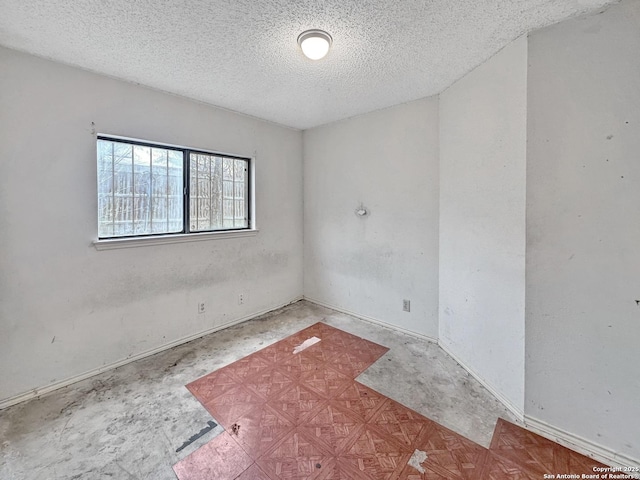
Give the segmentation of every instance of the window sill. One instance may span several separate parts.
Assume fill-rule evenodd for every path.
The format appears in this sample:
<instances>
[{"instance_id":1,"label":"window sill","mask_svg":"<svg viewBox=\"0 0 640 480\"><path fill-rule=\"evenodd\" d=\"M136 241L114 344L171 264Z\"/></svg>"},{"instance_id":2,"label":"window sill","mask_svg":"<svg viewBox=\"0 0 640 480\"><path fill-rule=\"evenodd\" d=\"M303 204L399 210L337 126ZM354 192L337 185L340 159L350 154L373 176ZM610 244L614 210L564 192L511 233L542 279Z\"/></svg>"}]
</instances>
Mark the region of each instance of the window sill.
<instances>
[{"instance_id":1,"label":"window sill","mask_svg":"<svg viewBox=\"0 0 640 480\"><path fill-rule=\"evenodd\" d=\"M148 246L177 243L235 238L256 236L259 230L255 229L249 230L226 231L184 234L163 235L144 237L129 237L113 239L97 240L93 242L94 247L99 251L116 249Z\"/></svg>"}]
</instances>

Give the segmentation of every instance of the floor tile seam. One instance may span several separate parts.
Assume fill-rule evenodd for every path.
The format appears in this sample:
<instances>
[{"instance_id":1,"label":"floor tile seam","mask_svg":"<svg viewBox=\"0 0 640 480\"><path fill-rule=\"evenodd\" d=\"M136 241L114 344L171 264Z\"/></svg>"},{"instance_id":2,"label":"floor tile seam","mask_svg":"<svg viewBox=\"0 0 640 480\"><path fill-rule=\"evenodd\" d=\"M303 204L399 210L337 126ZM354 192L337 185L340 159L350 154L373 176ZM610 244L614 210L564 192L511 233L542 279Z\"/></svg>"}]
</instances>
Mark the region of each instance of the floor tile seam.
<instances>
[{"instance_id":1,"label":"floor tile seam","mask_svg":"<svg viewBox=\"0 0 640 480\"><path fill-rule=\"evenodd\" d=\"M469 438L464 436L449 428L425 416L422 416L431 422L431 428L434 430L438 430L443 431L450 435L454 436L456 438L461 439L463 443L473 447L473 448L478 449L484 451L490 450L482 445L481 445ZM436 432L429 432L429 437L435 433Z\"/></svg>"},{"instance_id":2,"label":"floor tile seam","mask_svg":"<svg viewBox=\"0 0 640 480\"><path fill-rule=\"evenodd\" d=\"M343 457L343 462L338 462L339 466L341 463L341 470L346 470L346 473L350 474L349 480L371 480L365 473L360 471L354 467L351 463L345 462L347 459Z\"/></svg>"},{"instance_id":3,"label":"floor tile seam","mask_svg":"<svg viewBox=\"0 0 640 480\"><path fill-rule=\"evenodd\" d=\"M531 466L524 463L519 459L514 458L500 454L500 453L490 449L488 455L491 455L503 461L505 461L512 465L513 465L528 474L533 475L537 475L541 476L545 473L551 473L546 471L548 468L544 467L544 471L540 471L536 468L532 468ZM560 472L563 473L569 473L567 472Z\"/></svg>"},{"instance_id":4,"label":"floor tile seam","mask_svg":"<svg viewBox=\"0 0 640 480\"><path fill-rule=\"evenodd\" d=\"M303 384L304 380L299 384L303 387L316 393L320 398L330 400L335 398L348 389L349 385L352 380L348 379L349 380L339 381L337 387L332 390L325 392L312 385L308 382L304 383Z\"/></svg>"},{"instance_id":5,"label":"floor tile seam","mask_svg":"<svg viewBox=\"0 0 640 480\"><path fill-rule=\"evenodd\" d=\"M263 460L260 461L263 463L255 462L272 480L283 480L277 474L271 471L271 469L264 465L266 462ZM306 476L304 480L321 480L321 475L326 475L324 472L320 471L315 473L310 476ZM324 462L324 456L319 460Z\"/></svg>"},{"instance_id":6,"label":"floor tile seam","mask_svg":"<svg viewBox=\"0 0 640 480\"><path fill-rule=\"evenodd\" d=\"M402 450L406 453L412 454L419 446L418 439L419 441L419 433L408 445L402 442L391 433L385 430L378 425L374 423L365 423L364 426L375 432L379 437L383 438ZM420 431L424 430L424 426Z\"/></svg>"},{"instance_id":7,"label":"floor tile seam","mask_svg":"<svg viewBox=\"0 0 640 480\"><path fill-rule=\"evenodd\" d=\"M317 414L328 402L328 400L320 398L318 404L310 410L306 412L296 412L296 417L298 418L293 418L290 414L277 405L273 405L269 404L270 407L274 409L288 420L295 426L298 426L299 422L305 422L308 418L312 418L312 416Z\"/></svg>"},{"instance_id":8,"label":"floor tile seam","mask_svg":"<svg viewBox=\"0 0 640 480\"><path fill-rule=\"evenodd\" d=\"M263 464L268 462L289 461L301 461L319 458L330 458L334 456L320 450L314 445L319 453L308 455L296 455L290 454L286 455L272 456L282 444L286 442L291 437L285 437L272 446L255 460L255 463L259 466L264 469ZM302 439L308 441L306 437Z\"/></svg>"},{"instance_id":9,"label":"floor tile seam","mask_svg":"<svg viewBox=\"0 0 640 480\"><path fill-rule=\"evenodd\" d=\"M209 400L205 402L205 408L210 405L213 406L214 402L217 402L218 407L220 408L225 406L241 404L255 404L264 403L260 397L250 389L246 385L240 384ZM250 401L232 402L220 402L220 401L224 395L228 397L237 393L243 393L245 396L249 395ZM256 401L251 401L251 400L258 400Z\"/></svg>"},{"instance_id":10,"label":"floor tile seam","mask_svg":"<svg viewBox=\"0 0 640 480\"><path fill-rule=\"evenodd\" d=\"M488 474L491 467L491 459L495 459L499 461L504 462L508 465L518 469L522 473L526 474L527 476L532 477L539 478L541 474L515 462L498 454L494 451L488 450L486 458L485 465L483 469L483 474L487 473Z\"/></svg>"},{"instance_id":11,"label":"floor tile seam","mask_svg":"<svg viewBox=\"0 0 640 480\"><path fill-rule=\"evenodd\" d=\"M337 456L336 447L323 439L313 435L308 431L313 427L302 426L298 426L297 429L299 435L303 437L306 441L315 446L318 450L323 451L325 455L333 457Z\"/></svg>"},{"instance_id":12,"label":"floor tile seam","mask_svg":"<svg viewBox=\"0 0 640 480\"><path fill-rule=\"evenodd\" d=\"M244 473L250 469L251 469L251 467L255 465L255 460L254 462L252 458L252 463L245 469L237 475L235 476L233 480L235 480L241 477Z\"/></svg>"},{"instance_id":13,"label":"floor tile seam","mask_svg":"<svg viewBox=\"0 0 640 480\"><path fill-rule=\"evenodd\" d=\"M432 422L428 420L425 424L421 426L419 430L411 440L409 436L406 437L410 439L410 441L408 444L400 441L396 436L389 432L384 429L380 424L374 423L367 423L367 425L371 425L375 430L384 434L392 436L396 441L409 449L412 454L416 449L423 450L425 443L425 433L429 427Z\"/></svg>"},{"instance_id":14,"label":"floor tile seam","mask_svg":"<svg viewBox=\"0 0 640 480\"><path fill-rule=\"evenodd\" d=\"M362 416L356 412L348 408L341 404L339 398L330 398L329 401L329 406L334 409L348 417L354 420L355 422L364 424L366 421L365 417Z\"/></svg>"},{"instance_id":15,"label":"floor tile seam","mask_svg":"<svg viewBox=\"0 0 640 480\"><path fill-rule=\"evenodd\" d=\"M335 457L340 457L345 456L348 451L357 441L363 433L365 428L364 424L358 424L354 430L344 439L341 445L330 445L322 439L319 439L311 434L309 430L313 428L312 426L306 427L301 425L302 433L311 443L320 442L332 449L331 455Z\"/></svg>"},{"instance_id":16,"label":"floor tile seam","mask_svg":"<svg viewBox=\"0 0 640 480\"><path fill-rule=\"evenodd\" d=\"M444 467L440 465L436 464L424 464L424 463L420 465L422 465L426 470L430 470L435 473L448 479L453 480L476 480L474 479L467 479L463 476L457 475ZM481 471L479 476L483 475L482 474L483 466Z\"/></svg>"},{"instance_id":17,"label":"floor tile seam","mask_svg":"<svg viewBox=\"0 0 640 480\"><path fill-rule=\"evenodd\" d=\"M267 453L274 445L283 443L291 434L296 428L293 424L286 431L281 434L281 438L277 439L274 444L270 446L264 451L260 452L260 451L256 454L248 450L249 447L242 442L238 436L230 435L230 436L243 450L250 459L255 463Z\"/></svg>"}]
</instances>

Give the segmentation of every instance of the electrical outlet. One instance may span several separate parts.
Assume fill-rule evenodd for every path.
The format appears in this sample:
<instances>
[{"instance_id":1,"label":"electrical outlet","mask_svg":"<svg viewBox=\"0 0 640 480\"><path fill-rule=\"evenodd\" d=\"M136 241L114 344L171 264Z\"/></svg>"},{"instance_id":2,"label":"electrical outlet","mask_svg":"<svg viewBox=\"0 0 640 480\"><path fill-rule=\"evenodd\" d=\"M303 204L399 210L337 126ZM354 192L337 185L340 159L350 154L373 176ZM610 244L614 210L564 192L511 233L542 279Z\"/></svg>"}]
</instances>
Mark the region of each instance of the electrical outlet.
<instances>
[{"instance_id":1,"label":"electrical outlet","mask_svg":"<svg viewBox=\"0 0 640 480\"><path fill-rule=\"evenodd\" d=\"M238 293L238 305L243 305L245 301L245 297L244 293L240 293L239 295Z\"/></svg>"},{"instance_id":2,"label":"electrical outlet","mask_svg":"<svg viewBox=\"0 0 640 480\"><path fill-rule=\"evenodd\" d=\"M205 313L205 303L203 302L199 303L198 304L198 313L200 314Z\"/></svg>"},{"instance_id":3,"label":"electrical outlet","mask_svg":"<svg viewBox=\"0 0 640 480\"><path fill-rule=\"evenodd\" d=\"M403 302L403 311L408 312L410 312L410 300L404 299Z\"/></svg>"}]
</instances>

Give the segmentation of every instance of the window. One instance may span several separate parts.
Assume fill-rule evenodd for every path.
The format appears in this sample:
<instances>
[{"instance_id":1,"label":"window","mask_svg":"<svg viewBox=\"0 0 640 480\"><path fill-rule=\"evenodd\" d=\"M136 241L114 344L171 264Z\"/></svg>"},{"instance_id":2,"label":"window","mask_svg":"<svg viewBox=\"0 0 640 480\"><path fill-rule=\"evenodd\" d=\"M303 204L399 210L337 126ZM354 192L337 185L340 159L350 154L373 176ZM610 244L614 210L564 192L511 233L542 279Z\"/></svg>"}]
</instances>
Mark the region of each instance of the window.
<instances>
[{"instance_id":1,"label":"window","mask_svg":"<svg viewBox=\"0 0 640 480\"><path fill-rule=\"evenodd\" d=\"M245 158L162 145L99 136L97 142L98 200L98 239L207 232L250 229L250 200L249 196L250 160Z\"/></svg>"}]
</instances>

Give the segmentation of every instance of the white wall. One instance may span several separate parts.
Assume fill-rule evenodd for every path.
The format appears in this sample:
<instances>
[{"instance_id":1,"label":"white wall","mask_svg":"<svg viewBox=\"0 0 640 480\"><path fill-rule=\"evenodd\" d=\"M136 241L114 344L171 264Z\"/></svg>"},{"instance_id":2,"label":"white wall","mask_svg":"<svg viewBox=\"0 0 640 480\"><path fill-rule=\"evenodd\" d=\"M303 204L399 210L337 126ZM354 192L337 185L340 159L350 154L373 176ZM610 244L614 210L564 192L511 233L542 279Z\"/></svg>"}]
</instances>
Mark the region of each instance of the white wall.
<instances>
[{"instance_id":1,"label":"white wall","mask_svg":"<svg viewBox=\"0 0 640 480\"><path fill-rule=\"evenodd\" d=\"M600 15L568 21L533 34L529 41L529 89L527 194L526 415L623 454L640 460L640 305L640 180L640 2L633 0L616 5Z\"/></svg>"},{"instance_id":2,"label":"white wall","mask_svg":"<svg viewBox=\"0 0 640 480\"><path fill-rule=\"evenodd\" d=\"M438 100L432 97L312 129L304 132L305 258L305 297L429 337L437 338L438 246ZM354 212L361 202L371 211L369 216L359 219ZM402 312L402 299L411 300L411 313Z\"/></svg>"},{"instance_id":3,"label":"white wall","mask_svg":"<svg viewBox=\"0 0 640 480\"><path fill-rule=\"evenodd\" d=\"M441 344L480 378L517 412L522 414L524 398L525 214L526 146L527 38L523 36L457 82L440 96L440 286L439 300Z\"/></svg>"},{"instance_id":4,"label":"white wall","mask_svg":"<svg viewBox=\"0 0 640 480\"><path fill-rule=\"evenodd\" d=\"M302 294L302 133L296 131L5 49L0 51L0 401L38 387L43 387L237 319L287 303ZM97 230L96 167L96 137L91 133L91 121L98 132L247 155L256 154L258 235L253 237L98 251L92 246ZM205 301L207 313L197 314L197 302ZM239 307L236 295L246 293L246 303Z\"/></svg>"}]
</instances>

